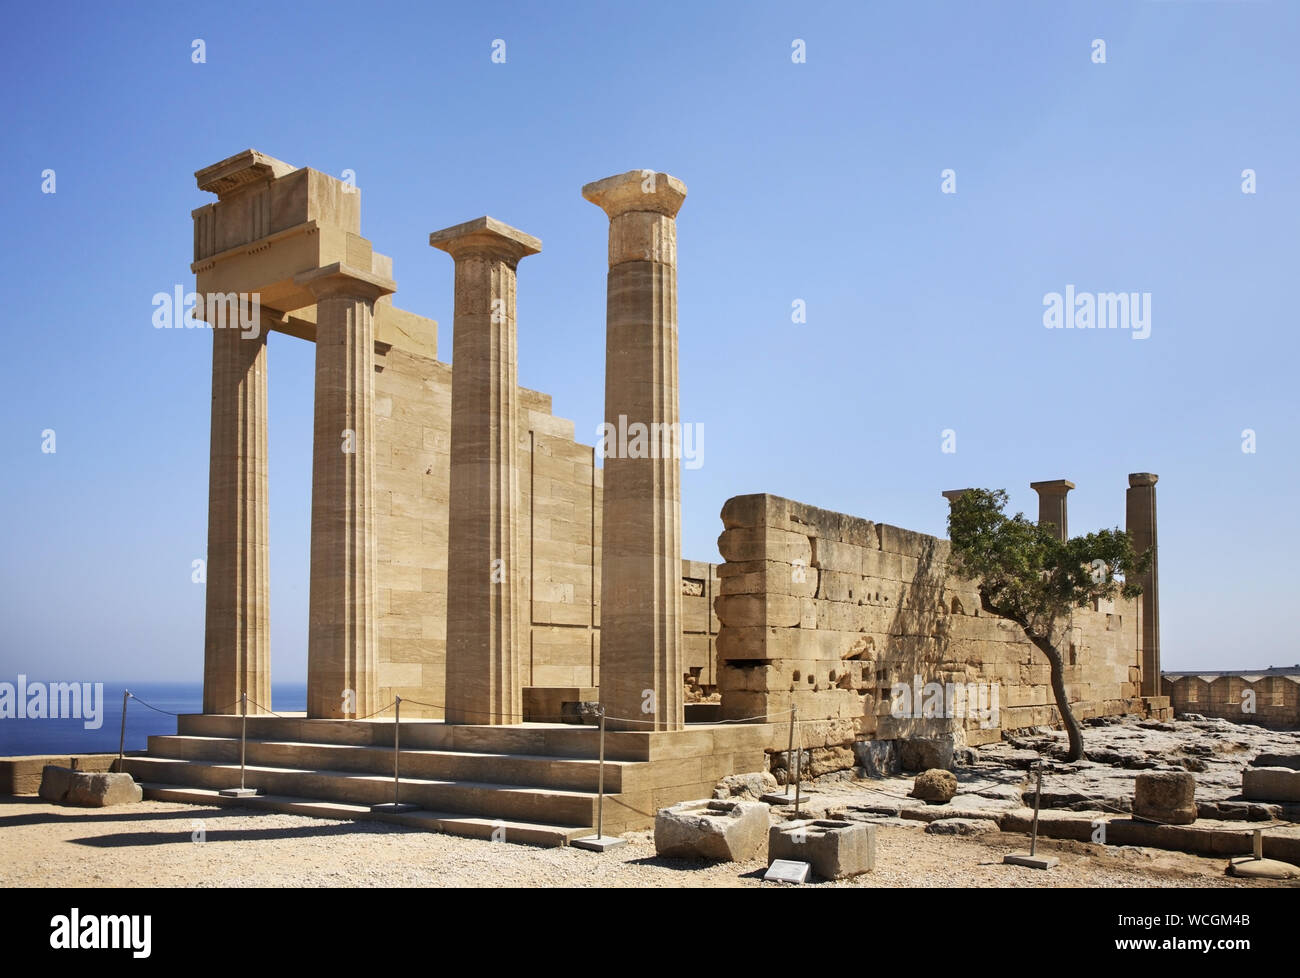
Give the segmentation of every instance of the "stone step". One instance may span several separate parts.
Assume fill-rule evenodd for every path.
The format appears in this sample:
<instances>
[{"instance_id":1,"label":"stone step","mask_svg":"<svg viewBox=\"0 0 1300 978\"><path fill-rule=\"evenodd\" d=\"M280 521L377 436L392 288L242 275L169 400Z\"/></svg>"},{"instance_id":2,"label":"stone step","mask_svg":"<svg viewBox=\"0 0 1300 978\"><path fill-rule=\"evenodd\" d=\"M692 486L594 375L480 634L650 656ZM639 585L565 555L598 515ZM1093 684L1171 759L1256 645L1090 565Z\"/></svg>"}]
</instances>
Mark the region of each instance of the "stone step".
<instances>
[{"instance_id":1,"label":"stone step","mask_svg":"<svg viewBox=\"0 0 1300 978\"><path fill-rule=\"evenodd\" d=\"M596 795L591 793L493 783L411 778L402 778L400 798L432 811L446 811L480 816L489 820L509 819L588 828L596 822ZM393 782L391 776L340 771L264 766L247 766L245 783L266 793L367 807L393 800ZM236 788L240 782L239 764L139 756L125 759L126 768L138 781L210 789Z\"/></svg>"},{"instance_id":2,"label":"stone step","mask_svg":"<svg viewBox=\"0 0 1300 978\"><path fill-rule=\"evenodd\" d=\"M400 740L404 748L494 754L513 754L590 759L598 757L598 731L596 727L534 723L503 726L449 725L439 720L402 719ZM313 720L300 715L272 716L248 716L248 739L305 743L384 747L393 743L393 721L391 716L359 721ZM236 715L184 714L178 718L178 735L239 738L243 719ZM640 761L651 759L651 734L632 731L606 731L606 759Z\"/></svg>"},{"instance_id":3,"label":"stone step","mask_svg":"<svg viewBox=\"0 0 1300 978\"><path fill-rule=\"evenodd\" d=\"M396 815L372 814L368 806L356 805L283 795L263 795L240 799L221 796L216 790L165 784L142 783L145 799L207 806L236 807L330 819L382 821L414 828L460 836L548 847L566 846L572 840L595 832L591 826L580 827L506 819L489 819L456 813L420 810Z\"/></svg>"},{"instance_id":4,"label":"stone step","mask_svg":"<svg viewBox=\"0 0 1300 978\"><path fill-rule=\"evenodd\" d=\"M398 766L402 776L435 780L480 782L592 792L598 790L600 767L598 760L544 756L410 749L403 746ZM248 739L246 763L257 766L331 770L391 776L393 765L392 747L311 743ZM239 738L186 735L158 735L149 737L149 757L209 761L238 764L241 755ZM624 773L639 762L606 760L604 773L606 793L619 793L624 783Z\"/></svg>"}]
</instances>

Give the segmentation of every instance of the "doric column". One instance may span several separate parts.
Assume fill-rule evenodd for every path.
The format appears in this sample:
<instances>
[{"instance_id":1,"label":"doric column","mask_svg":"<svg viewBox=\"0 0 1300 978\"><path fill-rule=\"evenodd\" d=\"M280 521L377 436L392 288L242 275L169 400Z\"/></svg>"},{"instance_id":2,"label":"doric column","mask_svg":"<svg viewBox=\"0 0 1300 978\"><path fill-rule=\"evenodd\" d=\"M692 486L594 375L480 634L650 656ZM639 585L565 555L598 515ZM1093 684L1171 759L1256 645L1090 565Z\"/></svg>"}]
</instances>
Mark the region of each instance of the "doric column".
<instances>
[{"instance_id":1,"label":"doric column","mask_svg":"<svg viewBox=\"0 0 1300 978\"><path fill-rule=\"evenodd\" d=\"M541 251L541 241L491 218L485 217L430 234L430 245L450 254L455 262L455 287L450 459L445 717L448 723L505 724L522 722L522 678L520 656L523 613L518 519L520 510L516 303L516 267L521 258Z\"/></svg>"},{"instance_id":2,"label":"doric column","mask_svg":"<svg viewBox=\"0 0 1300 978\"><path fill-rule=\"evenodd\" d=\"M310 566L307 714L313 718L357 718L379 710L375 608L376 541L374 525L374 302L395 290L395 283L364 270L338 263L297 276L297 283L309 289L317 301Z\"/></svg>"},{"instance_id":3,"label":"doric column","mask_svg":"<svg viewBox=\"0 0 1300 978\"><path fill-rule=\"evenodd\" d=\"M683 676L681 642L680 430L678 380L675 217L687 193L684 183L668 174L639 169L589 184L583 188L583 197L604 209L610 220L605 393L606 445L604 471L601 592L600 694L608 715L642 722L609 721L609 727L639 730L671 730L683 728Z\"/></svg>"},{"instance_id":4,"label":"doric column","mask_svg":"<svg viewBox=\"0 0 1300 978\"><path fill-rule=\"evenodd\" d=\"M203 713L237 713L243 692L250 698L249 712L260 712L255 703L271 708L269 626L266 323L269 315L265 311L257 337L246 337L235 324L213 329L212 388L203 706Z\"/></svg>"},{"instance_id":5,"label":"doric column","mask_svg":"<svg viewBox=\"0 0 1300 978\"><path fill-rule=\"evenodd\" d=\"M1128 478L1130 487L1126 494L1126 527L1136 553L1140 555L1152 549L1152 560L1148 571L1139 579L1144 591L1139 599L1140 615L1140 629L1139 633L1142 671L1141 692L1143 696L1163 696L1161 677L1158 584L1158 558L1155 486L1159 477L1152 473L1131 473Z\"/></svg>"},{"instance_id":6,"label":"doric column","mask_svg":"<svg viewBox=\"0 0 1300 978\"><path fill-rule=\"evenodd\" d=\"M950 506L958 500L962 495L971 490L967 489L959 489L955 490L942 491L942 496L949 501Z\"/></svg>"},{"instance_id":7,"label":"doric column","mask_svg":"<svg viewBox=\"0 0 1300 978\"><path fill-rule=\"evenodd\" d=\"M1031 487L1039 494L1039 524L1050 523L1055 526L1057 538L1063 541L1068 540L1067 497L1068 492L1076 487L1074 483L1064 479L1031 483Z\"/></svg>"}]
</instances>

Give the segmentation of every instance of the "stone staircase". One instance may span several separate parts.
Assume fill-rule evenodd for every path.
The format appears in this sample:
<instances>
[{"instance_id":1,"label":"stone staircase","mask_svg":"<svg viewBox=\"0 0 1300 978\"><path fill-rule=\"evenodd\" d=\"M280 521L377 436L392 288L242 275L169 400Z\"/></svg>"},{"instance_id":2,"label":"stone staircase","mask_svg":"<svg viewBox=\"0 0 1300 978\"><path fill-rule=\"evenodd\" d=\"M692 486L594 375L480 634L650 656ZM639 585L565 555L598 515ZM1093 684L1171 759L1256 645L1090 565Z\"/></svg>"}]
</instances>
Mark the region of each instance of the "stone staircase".
<instances>
[{"instance_id":1,"label":"stone staircase","mask_svg":"<svg viewBox=\"0 0 1300 978\"><path fill-rule=\"evenodd\" d=\"M400 801L417 804L420 810L397 814L373 814L370 805L393 801L393 720L312 720L296 716L249 716L245 782L262 793L254 798L221 797L219 790L240 785L240 716L192 714L179 717L177 735L150 736L147 753L126 758L126 768L142 785L146 798L206 805L228 805L328 818L373 819L459 835L557 847L594 832L597 816L598 730L588 726L535 723L511 726L457 726L434 720L402 720L400 735ZM649 826L656 809L689 798L707 797L715 783L726 774L759 769L764 763L763 748L774 736L768 725L707 726L669 733L611 731L606 734L604 831L609 835Z\"/></svg>"}]
</instances>

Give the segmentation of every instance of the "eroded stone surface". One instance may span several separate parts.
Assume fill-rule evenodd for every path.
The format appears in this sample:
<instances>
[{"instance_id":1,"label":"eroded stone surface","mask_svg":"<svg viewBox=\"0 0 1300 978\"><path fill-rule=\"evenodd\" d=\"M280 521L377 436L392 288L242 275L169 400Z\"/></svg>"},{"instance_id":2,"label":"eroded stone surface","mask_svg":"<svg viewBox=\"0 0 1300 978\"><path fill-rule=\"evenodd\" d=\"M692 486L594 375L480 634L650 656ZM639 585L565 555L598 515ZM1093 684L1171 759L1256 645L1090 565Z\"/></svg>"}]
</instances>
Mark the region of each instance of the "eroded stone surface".
<instances>
[{"instance_id":1,"label":"eroded stone surface","mask_svg":"<svg viewBox=\"0 0 1300 978\"><path fill-rule=\"evenodd\" d=\"M955 796L957 789L957 779L950 771L933 769L924 772L916 777L912 793L913 797L932 802L948 802Z\"/></svg>"},{"instance_id":2,"label":"eroded stone surface","mask_svg":"<svg viewBox=\"0 0 1300 978\"><path fill-rule=\"evenodd\" d=\"M766 841L769 822L769 808L760 802L707 800L685 802L660 810L656 815L654 833L656 852L664 857L730 861L740 861L760 858Z\"/></svg>"},{"instance_id":3,"label":"eroded stone surface","mask_svg":"<svg viewBox=\"0 0 1300 978\"><path fill-rule=\"evenodd\" d=\"M52 765L44 767L39 796L47 801L87 807L106 807L114 805L134 803L142 800L142 790L128 773L87 772L77 771Z\"/></svg>"},{"instance_id":4,"label":"eroded stone surface","mask_svg":"<svg viewBox=\"0 0 1300 978\"><path fill-rule=\"evenodd\" d=\"M768 835L768 859L785 859L808 862L819 877L829 880L846 878L868 872L874 867L876 838L874 825L868 823L828 819L805 819L772 826Z\"/></svg>"},{"instance_id":5,"label":"eroded stone surface","mask_svg":"<svg viewBox=\"0 0 1300 978\"><path fill-rule=\"evenodd\" d=\"M998 823L989 819L976 819L960 817L953 817L930 822L925 829L926 833L941 835L955 835L968 836L981 835L999 831Z\"/></svg>"},{"instance_id":6,"label":"eroded stone surface","mask_svg":"<svg viewBox=\"0 0 1300 978\"><path fill-rule=\"evenodd\" d=\"M1195 801L1195 777L1191 772L1167 771L1163 772L1146 772L1138 775L1135 781L1133 812L1137 816L1168 824L1190 824L1197 819L1197 809Z\"/></svg>"},{"instance_id":7,"label":"eroded stone surface","mask_svg":"<svg viewBox=\"0 0 1300 978\"><path fill-rule=\"evenodd\" d=\"M1242 772L1242 794L1249 799L1282 802L1300 802L1300 770L1283 767L1249 767Z\"/></svg>"}]
</instances>

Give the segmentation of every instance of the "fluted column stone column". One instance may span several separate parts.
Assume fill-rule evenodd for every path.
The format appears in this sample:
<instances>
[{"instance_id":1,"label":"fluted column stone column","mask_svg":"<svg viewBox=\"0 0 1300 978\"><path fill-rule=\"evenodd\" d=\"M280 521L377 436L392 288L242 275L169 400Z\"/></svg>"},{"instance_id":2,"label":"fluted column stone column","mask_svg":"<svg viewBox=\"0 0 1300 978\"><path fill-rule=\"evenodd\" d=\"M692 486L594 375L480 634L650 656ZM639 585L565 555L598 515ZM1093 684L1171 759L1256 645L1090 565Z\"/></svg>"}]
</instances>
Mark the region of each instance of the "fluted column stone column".
<instances>
[{"instance_id":1,"label":"fluted column stone column","mask_svg":"<svg viewBox=\"0 0 1300 978\"><path fill-rule=\"evenodd\" d=\"M263 311L257 336L247 336L232 323L213 329L213 342L203 704L203 713L236 713L243 693L248 693L250 713L271 707L269 612L267 413L267 322L280 314Z\"/></svg>"},{"instance_id":2,"label":"fluted column stone column","mask_svg":"<svg viewBox=\"0 0 1300 978\"><path fill-rule=\"evenodd\" d=\"M451 254L455 264L449 506L445 715L447 723L506 724L522 722L521 636L525 627L522 594L523 567L519 539L520 508L516 301L516 267L521 258L541 251L541 241L492 218L485 217L430 234L430 245Z\"/></svg>"},{"instance_id":3,"label":"fluted column stone column","mask_svg":"<svg viewBox=\"0 0 1300 978\"><path fill-rule=\"evenodd\" d=\"M312 718L359 718L379 710L375 602L377 556L374 511L374 301L396 289L394 283L368 271L337 263L296 277L317 299L308 654L308 716Z\"/></svg>"},{"instance_id":4,"label":"fluted column stone column","mask_svg":"<svg viewBox=\"0 0 1300 978\"><path fill-rule=\"evenodd\" d=\"M678 380L676 265L676 215L688 192L681 181L663 172L635 170L586 185L582 196L603 209L610 219L605 392L605 440L601 588L600 691L612 729L675 730L684 727L681 617L680 430ZM613 447L637 445L638 430L648 433L649 453L629 450L623 458Z\"/></svg>"}]
</instances>

